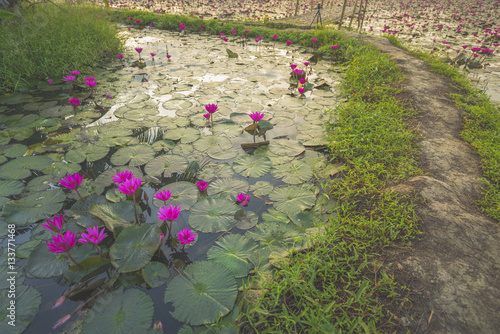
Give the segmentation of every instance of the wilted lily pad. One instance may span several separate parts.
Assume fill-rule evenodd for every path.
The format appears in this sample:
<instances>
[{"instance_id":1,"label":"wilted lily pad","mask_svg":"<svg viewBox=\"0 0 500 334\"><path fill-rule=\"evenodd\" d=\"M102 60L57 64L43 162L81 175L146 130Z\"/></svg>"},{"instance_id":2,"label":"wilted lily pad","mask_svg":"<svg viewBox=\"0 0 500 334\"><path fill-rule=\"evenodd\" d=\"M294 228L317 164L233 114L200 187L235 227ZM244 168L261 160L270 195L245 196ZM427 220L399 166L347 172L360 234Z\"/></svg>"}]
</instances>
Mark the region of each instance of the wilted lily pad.
<instances>
[{"instance_id":1,"label":"wilted lily pad","mask_svg":"<svg viewBox=\"0 0 500 334\"><path fill-rule=\"evenodd\" d=\"M21 199L8 202L2 208L6 221L18 225L24 225L34 223L45 218L49 217L62 209L63 203L66 198L62 190L54 190L50 191L47 191L31 194Z\"/></svg>"},{"instance_id":2,"label":"wilted lily pad","mask_svg":"<svg viewBox=\"0 0 500 334\"><path fill-rule=\"evenodd\" d=\"M146 333L151 326L154 312L154 305L152 300L146 293L136 289L131 289L125 290L121 289L116 291L106 294L98 299L96 303L86 317L82 327L82 334L109 333Z\"/></svg>"},{"instance_id":3,"label":"wilted lily pad","mask_svg":"<svg viewBox=\"0 0 500 334\"><path fill-rule=\"evenodd\" d=\"M184 274L176 276L168 286L165 292L165 302L172 302L175 309L171 314L177 320L188 323L192 325L200 325L214 322L219 318L229 313L233 307L236 298L237 292L236 280L230 271L220 264L212 261L199 261L186 267Z\"/></svg>"},{"instance_id":4,"label":"wilted lily pad","mask_svg":"<svg viewBox=\"0 0 500 334\"><path fill-rule=\"evenodd\" d=\"M127 146L120 149L111 157L111 162L115 165L126 165L127 163L131 166L140 166L148 162L153 159L155 155L155 150L149 145L143 145L137 145Z\"/></svg>"},{"instance_id":5,"label":"wilted lily pad","mask_svg":"<svg viewBox=\"0 0 500 334\"><path fill-rule=\"evenodd\" d=\"M195 229L202 232L210 233L226 231L236 226L238 222L234 217L236 212L239 208L233 201L223 198L207 198L197 203L192 207L189 219L190 226Z\"/></svg>"},{"instance_id":6,"label":"wilted lily pad","mask_svg":"<svg viewBox=\"0 0 500 334\"><path fill-rule=\"evenodd\" d=\"M208 251L207 255L208 259L219 263L223 265L231 271L236 278L247 276L250 270L253 266L249 259L257 247L257 244L252 240L244 236L236 234L230 234L216 242L217 246L212 246Z\"/></svg>"},{"instance_id":7,"label":"wilted lily pad","mask_svg":"<svg viewBox=\"0 0 500 334\"><path fill-rule=\"evenodd\" d=\"M262 155L249 155L245 154L240 156L234 161L233 165L233 169L238 173L243 176L248 177L259 177L264 175L271 170L271 163L270 159L266 156Z\"/></svg>"},{"instance_id":8,"label":"wilted lily pad","mask_svg":"<svg viewBox=\"0 0 500 334\"><path fill-rule=\"evenodd\" d=\"M24 157L20 157L10 161L1 166L0 167L0 178L7 179L23 179L31 176L31 170L36 170L40 171L50 166L53 162L51 158L44 156L28 156Z\"/></svg>"},{"instance_id":9,"label":"wilted lily pad","mask_svg":"<svg viewBox=\"0 0 500 334\"><path fill-rule=\"evenodd\" d=\"M142 268L149 262L159 246L159 237L161 232L159 228L148 224L142 225L132 225L124 228L120 233L111 247L110 254L113 266L121 273L131 272Z\"/></svg>"}]
</instances>

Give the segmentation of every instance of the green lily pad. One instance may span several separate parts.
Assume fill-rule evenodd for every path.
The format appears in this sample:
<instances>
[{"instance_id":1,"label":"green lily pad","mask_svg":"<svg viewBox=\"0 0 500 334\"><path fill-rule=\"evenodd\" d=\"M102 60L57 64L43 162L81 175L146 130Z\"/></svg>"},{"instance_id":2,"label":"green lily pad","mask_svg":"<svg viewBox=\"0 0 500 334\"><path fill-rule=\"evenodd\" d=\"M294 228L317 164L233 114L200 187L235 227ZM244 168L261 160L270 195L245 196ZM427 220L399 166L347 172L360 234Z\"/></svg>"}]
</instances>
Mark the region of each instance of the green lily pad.
<instances>
[{"instance_id":1,"label":"green lily pad","mask_svg":"<svg viewBox=\"0 0 500 334\"><path fill-rule=\"evenodd\" d=\"M73 174L78 172L81 170L81 166L79 164L60 162L54 162L52 165L42 171L45 174L50 174L56 177L60 178L65 176L69 174Z\"/></svg>"},{"instance_id":2,"label":"green lily pad","mask_svg":"<svg viewBox=\"0 0 500 334\"><path fill-rule=\"evenodd\" d=\"M275 154L283 156L297 156L305 151L305 147L297 141L288 139L276 139L271 141L269 145L269 151Z\"/></svg>"},{"instance_id":3,"label":"green lily pad","mask_svg":"<svg viewBox=\"0 0 500 334\"><path fill-rule=\"evenodd\" d=\"M69 211L68 209L68 214L72 216L76 220L77 224L81 226L86 228L94 226L103 226L103 222L98 218L89 212L91 205L98 203L105 203L106 199L102 196L90 196L83 199L83 200L79 199L76 203L75 202Z\"/></svg>"},{"instance_id":4,"label":"green lily pad","mask_svg":"<svg viewBox=\"0 0 500 334\"><path fill-rule=\"evenodd\" d=\"M194 150L194 148L192 144L185 144L179 143L173 148L172 153L175 154L185 156L191 154Z\"/></svg>"},{"instance_id":5,"label":"green lily pad","mask_svg":"<svg viewBox=\"0 0 500 334\"><path fill-rule=\"evenodd\" d=\"M2 209L5 216L5 220L10 223L18 225L24 225L33 223L53 215L62 209L63 203L66 198L62 190L50 190L52 191L47 191L31 194L21 199L8 202L4 205Z\"/></svg>"},{"instance_id":6,"label":"green lily pad","mask_svg":"<svg viewBox=\"0 0 500 334\"><path fill-rule=\"evenodd\" d=\"M16 247L16 257L24 259L28 258L28 257L34 249L35 248L43 241L39 240L30 240Z\"/></svg>"},{"instance_id":7,"label":"green lily pad","mask_svg":"<svg viewBox=\"0 0 500 334\"><path fill-rule=\"evenodd\" d=\"M271 161L272 165L278 165L282 164L287 163L293 159L292 157L286 156L281 156L270 152L268 146L262 146L260 147L254 151L254 155L264 155L268 157Z\"/></svg>"},{"instance_id":8,"label":"green lily pad","mask_svg":"<svg viewBox=\"0 0 500 334\"><path fill-rule=\"evenodd\" d=\"M68 267L68 256L64 253L53 253L48 250L48 246L44 243L42 243L37 246L32 251L27 259L25 270L31 275L35 277L42 278L47 278L61 275Z\"/></svg>"},{"instance_id":9,"label":"green lily pad","mask_svg":"<svg viewBox=\"0 0 500 334\"><path fill-rule=\"evenodd\" d=\"M165 139L176 140L180 140L182 144L183 143L191 143L197 140L200 136L200 131L196 129L187 127L189 128L179 128L171 130L169 130L165 132L163 138Z\"/></svg>"},{"instance_id":10,"label":"green lily pad","mask_svg":"<svg viewBox=\"0 0 500 334\"><path fill-rule=\"evenodd\" d=\"M65 280L72 283L78 283L86 280L93 276L103 273L109 268L111 267L110 259L98 256L86 257L77 265L70 266L64 273ZM94 250L96 249L92 246L88 245ZM74 258L78 261L74 254L72 254ZM82 246L77 249L83 248Z\"/></svg>"},{"instance_id":11,"label":"green lily pad","mask_svg":"<svg viewBox=\"0 0 500 334\"><path fill-rule=\"evenodd\" d=\"M235 123L231 121L226 121L222 122L218 122L213 126L212 130L214 135L219 135L224 134L229 138L237 137L243 132L243 128L238 124Z\"/></svg>"},{"instance_id":12,"label":"green lily pad","mask_svg":"<svg viewBox=\"0 0 500 334\"><path fill-rule=\"evenodd\" d=\"M280 179L284 182L290 184L299 184L308 181L313 177L313 173L312 169L309 165L304 162L300 160L293 160L290 162L285 164L274 166L271 173L275 178Z\"/></svg>"},{"instance_id":13,"label":"green lily pad","mask_svg":"<svg viewBox=\"0 0 500 334\"><path fill-rule=\"evenodd\" d=\"M24 145L20 144L14 144L10 145L7 145L0 147L0 159L1 157L0 163L4 162L5 157L9 158L13 158L22 156L23 155L28 151L28 147Z\"/></svg>"},{"instance_id":14,"label":"green lily pad","mask_svg":"<svg viewBox=\"0 0 500 334\"><path fill-rule=\"evenodd\" d=\"M266 181L257 181L255 184L250 186L250 191L253 191L255 196L263 196L267 195L273 190L274 186L270 183Z\"/></svg>"},{"instance_id":15,"label":"green lily pad","mask_svg":"<svg viewBox=\"0 0 500 334\"><path fill-rule=\"evenodd\" d=\"M86 317L83 323L81 333L84 334L107 333L146 333L151 326L154 312L154 305L152 300L146 293L136 289L129 289L124 291L120 289L99 298Z\"/></svg>"},{"instance_id":16,"label":"green lily pad","mask_svg":"<svg viewBox=\"0 0 500 334\"><path fill-rule=\"evenodd\" d=\"M0 196L4 196L5 197L19 194L20 193L24 190L24 183L20 181L16 180L0 180Z\"/></svg>"},{"instance_id":17,"label":"green lily pad","mask_svg":"<svg viewBox=\"0 0 500 334\"><path fill-rule=\"evenodd\" d=\"M113 188L113 189L108 190L105 195L106 199L111 202L115 203L120 202L126 200L126 195L123 193L117 190L117 188Z\"/></svg>"},{"instance_id":18,"label":"green lily pad","mask_svg":"<svg viewBox=\"0 0 500 334\"><path fill-rule=\"evenodd\" d=\"M275 188L269 195L269 198L273 201L278 201L274 205L275 208L281 212L288 214L297 214L300 212L310 208L314 205L316 200L316 196L314 192L306 185L291 185L293 186Z\"/></svg>"},{"instance_id":19,"label":"green lily pad","mask_svg":"<svg viewBox=\"0 0 500 334\"><path fill-rule=\"evenodd\" d=\"M86 160L89 162L93 162L101 159L107 156L109 152L109 147L100 146L94 145L88 145L68 151L65 156L65 160L72 163L80 163Z\"/></svg>"},{"instance_id":20,"label":"green lily pad","mask_svg":"<svg viewBox=\"0 0 500 334\"><path fill-rule=\"evenodd\" d=\"M206 136L201 138L194 143L194 148L200 151L205 151L209 149L214 147L218 147L222 150L227 150L231 148L233 146L231 140L226 137L223 137L211 135L210 136Z\"/></svg>"},{"instance_id":21,"label":"green lily pad","mask_svg":"<svg viewBox=\"0 0 500 334\"><path fill-rule=\"evenodd\" d=\"M142 225L132 225L124 228L120 233L111 247L110 252L110 256L113 265L121 273L132 272L141 269L149 262L159 246L159 236L161 232L159 228L148 224Z\"/></svg>"},{"instance_id":22,"label":"green lily pad","mask_svg":"<svg viewBox=\"0 0 500 334\"><path fill-rule=\"evenodd\" d=\"M23 179L31 176L31 170L35 170L39 171L44 169L50 166L53 162L51 158L44 156L27 156L25 157L20 157L10 161L1 166L0 167L0 178L7 179Z\"/></svg>"},{"instance_id":23,"label":"green lily pad","mask_svg":"<svg viewBox=\"0 0 500 334\"><path fill-rule=\"evenodd\" d=\"M140 166L145 164L154 158L155 154L155 150L149 145L140 144L140 145L127 146L118 150L111 158L111 162L115 165L124 165L128 163L130 167L131 166Z\"/></svg>"},{"instance_id":24,"label":"green lily pad","mask_svg":"<svg viewBox=\"0 0 500 334\"><path fill-rule=\"evenodd\" d=\"M188 166L188 160L184 157L177 155L169 154L167 155L159 156L150 161L145 167L146 174L153 176L157 176L170 177L174 173L180 174L184 172Z\"/></svg>"},{"instance_id":25,"label":"green lily pad","mask_svg":"<svg viewBox=\"0 0 500 334\"><path fill-rule=\"evenodd\" d=\"M227 163L215 163L211 162L204 166L197 174L197 178L207 182L215 178L228 177L233 177L234 173L232 166Z\"/></svg>"},{"instance_id":26,"label":"green lily pad","mask_svg":"<svg viewBox=\"0 0 500 334\"><path fill-rule=\"evenodd\" d=\"M239 156L234 162L232 166L235 171L241 175L247 177L260 177L266 174L270 171L271 167L271 163L270 159L266 156L260 155L249 155L245 154Z\"/></svg>"},{"instance_id":27,"label":"green lily pad","mask_svg":"<svg viewBox=\"0 0 500 334\"><path fill-rule=\"evenodd\" d=\"M119 226L127 227L135 222L134 203L130 201L122 201L124 202L113 203L103 202L99 202L91 204L89 208L89 213L90 213L103 221L107 229L113 232L115 228ZM137 204L137 214L139 215L141 211L140 207ZM82 225L81 223L78 224Z\"/></svg>"},{"instance_id":28,"label":"green lily pad","mask_svg":"<svg viewBox=\"0 0 500 334\"><path fill-rule=\"evenodd\" d=\"M223 198L217 198L209 197L198 202L191 208L191 212L189 218L189 223L192 228L201 232L212 233L226 231L236 226L238 222L234 217L236 212L239 208L233 201Z\"/></svg>"},{"instance_id":29,"label":"green lily pad","mask_svg":"<svg viewBox=\"0 0 500 334\"><path fill-rule=\"evenodd\" d=\"M160 286L166 283L166 279L170 276L170 272L164 264L160 262L150 262L142 268L142 276L144 280L151 288L155 288Z\"/></svg>"},{"instance_id":30,"label":"green lily pad","mask_svg":"<svg viewBox=\"0 0 500 334\"><path fill-rule=\"evenodd\" d=\"M233 178L222 178L210 183L210 184L207 190L209 196L220 195L227 195L236 197L237 193L242 193L246 194L249 189L249 185L247 181L239 179Z\"/></svg>"},{"instance_id":31,"label":"green lily pad","mask_svg":"<svg viewBox=\"0 0 500 334\"><path fill-rule=\"evenodd\" d=\"M207 254L207 258L223 265L231 271L236 278L247 276L253 265L249 260L249 258L253 253L257 247L257 245L253 240L241 235L235 234L230 234L217 241L216 244L209 249Z\"/></svg>"},{"instance_id":32,"label":"green lily pad","mask_svg":"<svg viewBox=\"0 0 500 334\"><path fill-rule=\"evenodd\" d=\"M245 234L254 240L258 241L265 245L276 247L279 247L288 242L288 241L293 242L293 237L298 235L293 225L281 223L269 223L265 222L257 225L257 229L254 231L249 231Z\"/></svg>"},{"instance_id":33,"label":"green lily pad","mask_svg":"<svg viewBox=\"0 0 500 334\"><path fill-rule=\"evenodd\" d=\"M171 150L175 147L175 143L171 140L167 140L163 139L164 140L159 140L153 143L152 145L153 149L157 152L163 151L167 152Z\"/></svg>"},{"instance_id":34,"label":"green lily pad","mask_svg":"<svg viewBox=\"0 0 500 334\"><path fill-rule=\"evenodd\" d=\"M235 217L235 218L238 222L239 223L235 226L239 229L243 230L247 230L254 227L254 226L258 224L259 219L258 215L254 212L252 211L248 211L241 209L236 212Z\"/></svg>"},{"instance_id":35,"label":"green lily pad","mask_svg":"<svg viewBox=\"0 0 500 334\"><path fill-rule=\"evenodd\" d=\"M159 191L166 190L171 191L171 197L166 203L167 206L181 206L183 210L188 210L197 202L199 194L199 190L196 185L192 183L184 181L180 181L162 187ZM166 204L162 201L157 199L153 199L153 204L157 207L162 207Z\"/></svg>"},{"instance_id":36,"label":"green lily pad","mask_svg":"<svg viewBox=\"0 0 500 334\"><path fill-rule=\"evenodd\" d=\"M207 150L207 154L212 158L218 160L227 160L231 159L235 157L239 154L239 151L235 149L224 149L219 146L214 146Z\"/></svg>"},{"instance_id":37,"label":"green lily pad","mask_svg":"<svg viewBox=\"0 0 500 334\"><path fill-rule=\"evenodd\" d=\"M269 211L262 214L262 217L265 222L272 222L283 223L287 224L291 221L288 215L284 213L278 211L272 208L271 208L267 210Z\"/></svg>"},{"instance_id":38,"label":"green lily pad","mask_svg":"<svg viewBox=\"0 0 500 334\"><path fill-rule=\"evenodd\" d=\"M30 286L24 286L19 284L16 289L15 298L15 321L13 326L9 323L10 319L7 315L11 312L8 308L11 306L10 302L14 299L8 298L9 290L2 290L0 301L0 317L5 320L0 323L0 332L3 333L18 334L22 333L33 320L38 310L41 303L41 295L38 290Z\"/></svg>"},{"instance_id":39,"label":"green lily pad","mask_svg":"<svg viewBox=\"0 0 500 334\"><path fill-rule=\"evenodd\" d=\"M188 265L184 271L184 275L179 275L174 278L166 288L164 302L172 302L175 309L171 314L177 320L188 323L192 325L199 325L212 323L221 317L229 313L234 306L237 294L236 280L229 270L221 264L210 261L201 261Z\"/></svg>"}]
</instances>

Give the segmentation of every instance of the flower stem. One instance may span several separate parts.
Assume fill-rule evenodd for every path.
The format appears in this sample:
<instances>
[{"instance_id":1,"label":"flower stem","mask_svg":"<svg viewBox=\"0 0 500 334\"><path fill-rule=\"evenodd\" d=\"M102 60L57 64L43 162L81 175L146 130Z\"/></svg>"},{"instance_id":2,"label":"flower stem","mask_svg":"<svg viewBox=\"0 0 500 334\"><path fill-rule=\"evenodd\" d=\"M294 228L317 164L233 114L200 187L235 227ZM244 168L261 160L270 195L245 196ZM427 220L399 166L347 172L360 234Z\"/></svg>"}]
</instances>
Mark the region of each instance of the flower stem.
<instances>
[{"instance_id":1,"label":"flower stem","mask_svg":"<svg viewBox=\"0 0 500 334\"><path fill-rule=\"evenodd\" d=\"M254 120L254 125L253 140L255 144L255 142L256 133L257 127L256 123Z\"/></svg>"},{"instance_id":2,"label":"flower stem","mask_svg":"<svg viewBox=\"0 0 500 334\"><path fill-rule=\"evenodd\" d=\"M136 205L135 192L133 194L133 198L134 212L135 216L136 224L139 224L139 222L138 218Z\"/></svg>"},{"instance_id":3,"label":"flower stem","mask_svg":"<svg viewBox=\"0 0 500 334\"><path fill-rule=\"evenodd\" d=\"M101 257L104 257L98 245L96 243L95 246L98 252Z\"/></svg>"},{"instance_id":4,"label":"flower stem","mask_svg":"<svg viewBox=\"0 0 500 334\"><path fill-rule=\"evenodd\" d=\"M79 263L74 259L70 253L69 249L66 253L71 260L77 265L79 265Z\"/></svg>"},{"instance_id":5,"label":"flower stem","mask_svg":"<svg viewBox=\"0 0 500 334\"><path fill-rule=\"evenodd\" d=\"M75 189L76 192L80 198L80 199L84 200L83 199L81 195L77 189Z\"/></svg>"}]
</instances>

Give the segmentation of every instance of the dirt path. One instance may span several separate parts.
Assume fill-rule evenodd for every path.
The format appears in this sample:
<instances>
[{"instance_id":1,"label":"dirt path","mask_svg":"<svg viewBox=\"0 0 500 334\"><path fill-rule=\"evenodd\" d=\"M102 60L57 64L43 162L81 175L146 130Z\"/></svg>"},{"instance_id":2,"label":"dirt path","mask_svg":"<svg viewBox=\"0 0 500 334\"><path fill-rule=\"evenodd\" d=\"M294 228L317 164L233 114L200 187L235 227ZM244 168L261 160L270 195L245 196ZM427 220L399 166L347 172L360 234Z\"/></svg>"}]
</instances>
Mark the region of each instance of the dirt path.
<instances>
[{"instance_id":1,"label":"dirt path","mask_svg":"<svg viewBox=\"0 0 500 334\"><path fill-rule=\"evenodd\" d=\"M417 213L421 221L423 233L410 249L403 251L392 251L390 263L385 263L393 269L398 280L409 287L411 307L405 306L400 312L401 332L428 333L500 333L500 225L480 212L474 202L480 195L480 181L482 174L475 150L460 138L463 118L463 112L456 108L448 94L455 92L450 86L448 79L432 72L423 61L410 56L404 51L391 45L387 39L363 36L349 33L350 36L364 40L379 48L384 53L389 53L406 75L405 89L412 100L412 107L420 112L415 122L416 129L423 137L418 143L421 148L420 165L427 175L412 178L406 183L393 188L400 193L408 193L414 191L425 200L417 207Z\"/></svg>"}]
</instances>

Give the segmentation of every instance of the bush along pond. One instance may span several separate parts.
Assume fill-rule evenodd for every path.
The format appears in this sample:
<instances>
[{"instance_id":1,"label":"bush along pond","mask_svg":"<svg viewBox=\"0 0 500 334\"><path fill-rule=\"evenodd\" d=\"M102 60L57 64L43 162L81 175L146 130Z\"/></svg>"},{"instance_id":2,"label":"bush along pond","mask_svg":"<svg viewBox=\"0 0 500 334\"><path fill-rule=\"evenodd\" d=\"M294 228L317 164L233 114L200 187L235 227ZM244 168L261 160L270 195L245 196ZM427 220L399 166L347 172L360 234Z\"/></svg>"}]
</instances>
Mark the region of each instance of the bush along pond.
<instances>
[{"instance_id":1,"label":"bush along pond","mask_svg":"<svg viewBox=\"0 0 500 334\"><path fill-rule=\"evenodd\" d=\"M231 36L187 33L184 24L179 32L122 28L121 36L125 41L125 52L91 73L81 73L76 69L62 78L50 78L38 84L36 92L23 92L0 98L0 205L2 209L0 232L4 254L15 252L15 258L1 256L2 293L0 315L5 318L9 313L8 277L15 277L15 328L2 321L0 332L7 333L63 331L144 333L148 330L189 333L215 329L236 332L234 322L238 314L238 291L249 282L253 273L267 272L291 250L309 247L301 236L322 233L321 225L329 221L338 206L322 189L323 182L340 171L342 166L331 165L321 149L327 144L323 124L335 121L335 114L323 112L341 103L335 91L341 75L331 69L333 59L319 60L309 50L278 38L250 40L235 34Z\"/></svg>"}]
</instances>

